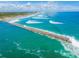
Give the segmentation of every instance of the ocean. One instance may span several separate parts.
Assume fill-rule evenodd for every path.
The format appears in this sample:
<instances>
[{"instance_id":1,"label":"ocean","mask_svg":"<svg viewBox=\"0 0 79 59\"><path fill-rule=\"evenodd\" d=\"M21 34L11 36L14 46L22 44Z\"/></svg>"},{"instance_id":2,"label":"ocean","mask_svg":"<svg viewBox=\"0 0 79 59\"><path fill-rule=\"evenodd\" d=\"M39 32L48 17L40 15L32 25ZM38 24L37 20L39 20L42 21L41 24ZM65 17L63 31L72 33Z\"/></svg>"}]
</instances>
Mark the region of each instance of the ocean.
<instances>
[{"instance_id":1,"label":"ocean","mask_svg":"<svg viewBox=\"0 0 79 59\"><path fill-rule=\"evenodd\" d=\"M49 36L40 35L37 33L32 32L16 26L10 24L6 22L0 21L0 57L3 58L19 58L17 57L24 58L70 58L79 57L79 46L78 46L75 44L71 45L70 43L66 43L62 41L57 41L59 40L52 38L47 37ZM18 23L29 26L37 28L46 30L57 33L58 34L60 34L74 38L72 40L72 41L76 41L77 39L77 42L75 43L79 44L78 42L79 38L79 26L78 28L79 22L79 12L59 12L55 14L56 15L50 16L45 14L41 14L36 16L31 17L22 19L18 22L16 23ZM41 23L31 23L33 24L29 23L29 24L25 22L30 21L28 20L43 22ZM57 22L61 22L63 24L57 24L48 22L51 21L49 20Z\"/></svg>"}]
</instances>

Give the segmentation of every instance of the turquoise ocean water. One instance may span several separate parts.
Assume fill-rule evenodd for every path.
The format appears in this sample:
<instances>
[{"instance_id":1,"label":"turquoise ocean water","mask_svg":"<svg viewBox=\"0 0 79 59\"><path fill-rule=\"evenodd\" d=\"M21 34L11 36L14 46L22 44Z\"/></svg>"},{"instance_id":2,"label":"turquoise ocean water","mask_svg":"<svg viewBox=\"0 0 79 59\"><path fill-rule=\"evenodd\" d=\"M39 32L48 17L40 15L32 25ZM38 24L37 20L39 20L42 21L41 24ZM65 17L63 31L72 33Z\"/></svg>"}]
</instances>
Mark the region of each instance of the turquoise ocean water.
<instances>
[{"instance_id":1,"label":"turquoise ocean water","mask_svg":"<svg viewBox=\"0 0 79 59\"><path fill-rule=\"evenodd\" d=\"M70 57L68 58L73 57L79 57L79 52L78 54L79 50L78 47L75 47L69 44L61 42L55 39L50 38L46 36L37 34L38 33L34 33L30 31L23 29L19 27L14 26L8 23L4 22L1 21L0 24L0 57L9 57L7 58L11 57L15 58L16 57L25 57L23 58L27 57L32 58L32 57L37 58L35 57L41 58L39 57L48 58L65 58ZM18 23L25 25L31 26L32 27L39 28L53 32L64 35L67 35L71 37L73 36L76 39L74 40L78 40L79 38L79 26L78 28L79 24L79 12L60 12L56 14L57 15L51 16L51 17L45 14L46 15L42 14L44 15L41 14L39 17L39 15L27 18L22 19L21 21L17 22ZM34 20L43 22L44 23L34 24L29 24L25 23L29 20ZM49 19L50 20L58 22L62 22L64 24L53 24L49 23Z\"/></svg>"}]
</instances>

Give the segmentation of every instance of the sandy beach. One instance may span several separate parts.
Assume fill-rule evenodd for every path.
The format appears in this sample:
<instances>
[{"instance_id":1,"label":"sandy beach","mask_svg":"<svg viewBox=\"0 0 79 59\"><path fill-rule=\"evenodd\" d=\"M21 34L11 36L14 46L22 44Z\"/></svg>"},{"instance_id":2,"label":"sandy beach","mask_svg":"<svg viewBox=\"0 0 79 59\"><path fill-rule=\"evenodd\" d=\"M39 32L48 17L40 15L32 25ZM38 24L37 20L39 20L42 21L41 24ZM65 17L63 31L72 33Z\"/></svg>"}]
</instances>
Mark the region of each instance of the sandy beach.
<instances>
[{"instance_id":1,"label":"sandy beach","mask_svg":"<svg viewBox=\"0 0 79 59\"><path fill-rule=\"evenodd\" d=\"M31 31L39 34L44 34L42 35L48 36L52 38L53 38L64 41L70 43L72 43L69 37L59 34L45 30L32 27L20 24L16 23L12 22L14 23L10 23L10 24L23 28L23 29Z\"/></svg>"},{"instance_id":2,"label":"sandy beach","mask_svg":"<svg viewBox=\"0 0 79 59\"><path fill-rule=\"evenodd\" d=\"M34 16L40 13L32 13L32 14L19 16L16 17L11 19L12 20L5 20L6 22L13 23L18 21L24 18L26 18Z\"/></svg>"},{"instance_id":3,"label":"sandy beach","mask_svg":"<svg viewBox=\"0 0 79 59\"><path fill-rule=\"evenodd\" d=\"M30 31L42 34L50 37L53 38L67 42L71 43L70 38L63 35L52 32L45 30L32 27L20 24L16 23L14 23L20 21L20 19L31 17L36 15L40 13L34 13L34 14L22 16L17 16L16 18L9 20L5 20L5 22L7 22L11 24L22 28Z\"/></svg>"},{"instance_id":4,"label":"sandy beach","mask_svg":"<svg viewBox=\"0 0 79 59\"><path fill-rule=\"evenodd\" d=\"M9 22L10 21L14 22L18 20L32 16L38 13L36 12L32 13L27 13L21 14L23 13L16 14L15 12L15 16L13 13L13 16L11 12L11 15L5 15L7 16L4 15L5 13L4 14L0 16L0 21L4 21Z\"/></svg>"}]
</instances>

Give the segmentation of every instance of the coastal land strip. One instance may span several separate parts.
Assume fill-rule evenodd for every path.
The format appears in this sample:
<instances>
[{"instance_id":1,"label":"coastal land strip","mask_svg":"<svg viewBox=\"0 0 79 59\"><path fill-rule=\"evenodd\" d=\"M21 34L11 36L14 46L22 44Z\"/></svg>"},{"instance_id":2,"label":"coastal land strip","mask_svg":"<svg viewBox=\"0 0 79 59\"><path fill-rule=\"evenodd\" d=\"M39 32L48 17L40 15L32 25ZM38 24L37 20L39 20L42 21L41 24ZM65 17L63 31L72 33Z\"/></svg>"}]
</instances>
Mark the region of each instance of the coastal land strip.
<instances>
[{"instance_id":1,"label":"coastal land strip","mask_svg":"<svg viewBox=\"0 0 79 59\"><path fill-rule=\"evenodd\" d=\"M70 43L72 43L69 37L59 34L45 30L37 28L32 27L25 25L23 25L15 22L20 21L21 18L26 18L34 16L40 13L35 12L29 13L22 12L24 13L19 12L21 13L16 12L18 13L0 13L0 21L4 21L16 26L20 27L26 30L27 30L41 34L48 36L52 38L53 38L64 41Z\"/></svg>"}]
</instances>

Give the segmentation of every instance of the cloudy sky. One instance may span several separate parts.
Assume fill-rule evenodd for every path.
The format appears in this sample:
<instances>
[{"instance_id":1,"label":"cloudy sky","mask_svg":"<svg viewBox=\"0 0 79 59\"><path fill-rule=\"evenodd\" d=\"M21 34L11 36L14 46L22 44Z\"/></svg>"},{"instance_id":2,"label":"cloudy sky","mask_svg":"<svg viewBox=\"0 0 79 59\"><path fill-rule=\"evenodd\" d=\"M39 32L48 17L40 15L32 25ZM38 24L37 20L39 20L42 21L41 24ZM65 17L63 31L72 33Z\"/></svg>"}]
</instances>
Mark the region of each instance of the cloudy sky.
<instances>
[{"instance_id":1,"label":"cloudy sky","mask_svg":"<svg viewBox=\"0 0 79 59\"><path fill-rule=\"evenodd\" d=\"M61 12L68 11L79 11L79 2L75 1L71 2L73 1L68 2L70 1L66 2L68 1L62 1L58 2L60 1L56 2L48 2L46 1L47 2L40 1L36 2L32 1L34 2L30 1L32 2L28 1L22 1L24 2L20 1L15 2L17 1L15 1L11 2L13 1L9 2L11 1L7 2L9 1L3 2L0 1L0 12L25 12L30 11L28 12L35 11L63 11Z\"/></svg>"}]
</instances>

